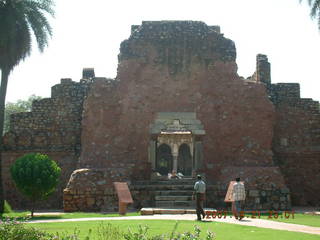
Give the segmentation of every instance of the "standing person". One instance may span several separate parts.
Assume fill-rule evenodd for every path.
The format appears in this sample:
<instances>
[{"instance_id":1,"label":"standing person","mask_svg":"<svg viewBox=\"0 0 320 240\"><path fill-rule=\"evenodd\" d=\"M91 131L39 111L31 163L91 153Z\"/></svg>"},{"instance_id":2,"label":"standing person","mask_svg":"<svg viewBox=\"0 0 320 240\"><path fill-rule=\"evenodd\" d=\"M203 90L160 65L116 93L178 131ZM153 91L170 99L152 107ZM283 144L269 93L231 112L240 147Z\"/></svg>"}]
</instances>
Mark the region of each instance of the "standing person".
<instances>
[{"instance_id":1,"label":"standing person","mask_svg":"<svg viewBox=\"0 0 320 240\"><path fill-rule=\"evenodd\" d=\"M239 177L237 178L236 179L236 183L234 183L232 191L232 197L233 195L235 218L241 220L243 217L243 215L239 213L242 211L241 205L243 201L244 201L246 196L244 184L240 182L240 177Z\"/></svg>"},{"instance_id":2,"label":"standing person","mask_svg":"<svg viewBox=\"0 0 320 240\"><path fill-rule=\"evenodd\" d=\"M206 186L205 182L202 180L201 175L198 175L197 177L197 181L194 186L193 200L195 196L196 202L196 206L197 220L200 221L201 221L201 214L203 218L205 217L205 213L203 209L203 201L205 200L205 196Z\"/></svg>"}]
</instances>

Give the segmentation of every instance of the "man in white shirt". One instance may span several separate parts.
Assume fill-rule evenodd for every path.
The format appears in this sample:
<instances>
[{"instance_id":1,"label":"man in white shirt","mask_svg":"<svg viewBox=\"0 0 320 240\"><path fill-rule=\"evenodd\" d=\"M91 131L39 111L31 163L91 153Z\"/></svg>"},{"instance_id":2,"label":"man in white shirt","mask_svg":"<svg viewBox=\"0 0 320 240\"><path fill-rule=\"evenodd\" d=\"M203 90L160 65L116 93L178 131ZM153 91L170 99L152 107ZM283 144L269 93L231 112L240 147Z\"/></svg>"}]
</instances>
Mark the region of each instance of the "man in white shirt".
<instances>
[{"instance_id":1,"label":"man in white shirt","mask_svg":"<svg viewBox=\"0 0 320 240\"><path fill-rule=\"evenodd\" d=\"M206 185L199 174L197 177L197 181L194 186L194 188L193 199L195 196L196 200L196 206L197 220L200 221L201 221L201 214L203 218L205 217L205 213L203 209L203 202L205 199Z\"/></svg>"},{"instance_id":2,"label":"man in white shirt","mask_svg":"<svg viewBox=\"0 0 320 240\"><path fill-rule=\"evenodd\" d=\"M241 208L241 204L245 199L246 196L244 184L240 182L240 177L236 178L236 183L234 183L232 191L233 200L235 205L235 215L236 219L237 219L241 220L243 217L240 213L242 209Z\"/></svg>"}]
</instances>

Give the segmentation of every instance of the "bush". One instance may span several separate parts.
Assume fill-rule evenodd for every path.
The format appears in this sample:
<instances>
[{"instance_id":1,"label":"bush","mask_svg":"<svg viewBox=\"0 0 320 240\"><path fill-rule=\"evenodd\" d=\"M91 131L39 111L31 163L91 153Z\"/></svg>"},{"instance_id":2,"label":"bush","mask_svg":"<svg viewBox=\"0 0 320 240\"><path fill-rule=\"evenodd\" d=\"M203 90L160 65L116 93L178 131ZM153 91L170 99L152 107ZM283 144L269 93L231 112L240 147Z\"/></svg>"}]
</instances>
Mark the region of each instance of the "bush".
<instances>
[{"instance_id":1,"label":"bush","mask_svg":"<svg viewBox=\"0 0 320 240\"><path fill-rule=\"evenodd\" d=\"M28 228L23 224L20 223L13 220L8 220L0 223L0 240L50 240L54 238L50 235L34 228L28 227Z\"/></svg>"},{"instance_id":2,"label":"bush","mask_svg":"<svg viewBox=\"0 0 320 240\"><path fill-rule=\"evenodd\" d=\"M34 209L34 205L35 201L40 200L46 199L51 193L53 193L58 183L61 170L56 163L52 160L46 155L38 153L29 153L17 159L11 167L11 175L17 187L21 192L32 200L33 205L31 211L31 216L33 216Z\"/></svg>"},{"instance_id":3,"label":"bush","mask_svg":"<svg viewBox=\"0 0 320 240\"><path fill-rule=\"evenodd\" d=\"M149 228L146 225L145 227L139 226L138 232L133 232L132 233L130 229L127 231L129 232L124 234L124 238L127 240L201 240L200 235L201 231L199 227L198 226L194 226L194 232L176 233L176 230L178 226L178 223L176 223L173 230L170 235L171 236L163 235L158 235L150 237L146 236ZM215 234L212 232L208 231L205 240L212 240L215 238Z\"/></svg>"},{"instance_id":4,"label":"bush","mask_svg":"<svg viewBox=\"0 0 320 240\"><path fill-rule=\"evenodd\" d=\"M5 199L4 204L4 213L12 213L13 212L11 207L7 201Z\"/></svg>"},{"instance_id":5,"label":"bush","mask_svg":"<svg viewBox=\"0 0 320 240\"><path fill-rule=\"evenodd\" d=\"M201 229L195 225L194 232L176 233L178 223L176 223L174 228L170 235L171 236L165 235L148 236L148 226L139 226L138 232L132 232L129 228L128 232L124 233L120 231L118 227L113 227L110 223L106 225L101 224L97 230L97 240L118 240L122 239L131 240L203 240L211 240L215 239L214 233L208 232L205 238L200 238ZM0 220L0 240L80 240L79 233L81 232L78 230L76 228L72 234L62 233L50 234L32 227L28 226L23 223L8 219L2 223ZM83 239L88 240L94 240L90 237L93 230L90 230L88 235Z\"/></svg>"},{"instance_id":6,"label":"bush","mask_svg":"<svg viewBox=\"0 0 320 240\"><path fill-rule=\"evenodd\" d=\"M80 240L79 233L80 232L75 229L73 234L70 235L66 233L60 234L50 234L32 227L25 225L24 223L15 221L16 220L7 219L7 220L2 222L0 219L0 240ZM90 240L89 236L84 239L89 240Z\"/></svg>"}]
</instances>

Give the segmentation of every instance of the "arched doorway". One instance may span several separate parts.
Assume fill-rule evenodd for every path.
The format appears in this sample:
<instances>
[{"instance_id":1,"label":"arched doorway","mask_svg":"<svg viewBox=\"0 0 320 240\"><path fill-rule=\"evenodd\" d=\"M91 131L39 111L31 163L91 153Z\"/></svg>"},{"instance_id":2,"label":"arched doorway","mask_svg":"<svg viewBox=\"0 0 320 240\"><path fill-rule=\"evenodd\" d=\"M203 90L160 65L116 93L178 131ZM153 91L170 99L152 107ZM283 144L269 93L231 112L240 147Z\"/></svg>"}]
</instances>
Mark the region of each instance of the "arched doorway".
<instances>
[{"instance_id":1,"label":"arched doorway","mask_svg":"<svg viewBox=\"0 0 320 240\"><path fill-rule=\"evenodd\" d=\"M172 172L173 158L170 146L166 144L161 144L157 149L156 167L156 171L160 173L162 175L167 175L170 171L170 173Z\"/></svg>"},{"instance_id":2,"label":"arched doorway","mask_svg":"<svg viewBox=\"0 0 320 240\"><path fill-rule=\"evenodd\" d=\"M183 144L179 147L178 158L178 173L181 173L186 176L191 176L192 172L192 157L190 152L190 148L187 144Z\"/></svg>"}]
</instances>

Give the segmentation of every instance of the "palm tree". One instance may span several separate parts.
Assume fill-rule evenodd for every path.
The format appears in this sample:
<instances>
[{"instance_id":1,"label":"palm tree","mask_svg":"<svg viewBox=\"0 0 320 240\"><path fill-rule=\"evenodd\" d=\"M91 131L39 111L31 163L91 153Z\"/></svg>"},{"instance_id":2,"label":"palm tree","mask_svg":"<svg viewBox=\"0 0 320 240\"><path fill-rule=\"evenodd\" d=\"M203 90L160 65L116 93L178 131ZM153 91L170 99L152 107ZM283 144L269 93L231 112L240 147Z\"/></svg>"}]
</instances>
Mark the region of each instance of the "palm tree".
<instances>
[{"instance_id":1,"label":"palm tree","mask_svg":"<svg viewBox=\"0 0 320 240\"><path fill-rule=\"evenodd\" d=\"M319 31L320 29L320 0L308 0L308 4L311 8L310 15L312 19L317 19ZM302 2L302 0L299 1Z\"/></svg>"},{"instance_id":2,"label":"palm tree","mask_svg":"<svg viewBox=\"0 0 320 240\"><path fill-rule=\"evenodd\" d=\"M8 78L10 73L19 62L31 54L32 32L34 35L39 49L41 53L48 44L48 39L52 34L52 30L47 18L48 15L54 17L54 12L53 8L54 4L52 0L0 0L0 63L1 75L0 98L0 214L3 213L3 206L4 198L1 171L1 155L3 147L3 138L4 112Z\"/></svg>"}]
</instances>

